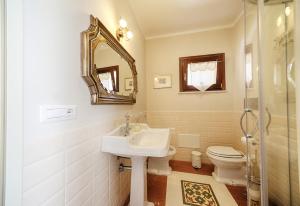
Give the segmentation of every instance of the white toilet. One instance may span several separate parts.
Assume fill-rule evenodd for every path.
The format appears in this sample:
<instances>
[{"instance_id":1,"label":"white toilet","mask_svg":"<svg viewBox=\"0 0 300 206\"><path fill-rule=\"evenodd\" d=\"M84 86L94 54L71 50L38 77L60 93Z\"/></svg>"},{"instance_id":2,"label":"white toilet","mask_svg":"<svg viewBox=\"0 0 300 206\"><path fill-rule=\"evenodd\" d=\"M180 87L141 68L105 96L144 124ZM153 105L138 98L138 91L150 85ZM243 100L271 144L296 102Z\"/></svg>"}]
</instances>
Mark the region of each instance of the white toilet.
<instances>
[{"instance_id":1,"label":"white toilet","mask_svg":"<svg viewBox=\"0 0 300 206\"><path fill-rule=\"evenodd\" d=\"M208 146L206 153L210 160L214 165L214 171L212 174L215 180L226 184L234 185L238 185L245 186L246 184L246 177L245 179L246 172L245 168L246 164L246 158L244 154L242 152L238 151L231 147L225 146L210 146L209 148Z\"/></svg>"},{"instance_id":2,"label":"white toilet","mask_svg":"<svg viewBox=\"0 0 300 206\"><path fill-rule=\"evenodd\" d=\"M168 155L165 157L150 157L148 160L148 173L159 175L170 175L172 170L170 166L169 167L169 162L173 157L176 153L176 148L170 145Z\"/></svg>"}]
</instances>

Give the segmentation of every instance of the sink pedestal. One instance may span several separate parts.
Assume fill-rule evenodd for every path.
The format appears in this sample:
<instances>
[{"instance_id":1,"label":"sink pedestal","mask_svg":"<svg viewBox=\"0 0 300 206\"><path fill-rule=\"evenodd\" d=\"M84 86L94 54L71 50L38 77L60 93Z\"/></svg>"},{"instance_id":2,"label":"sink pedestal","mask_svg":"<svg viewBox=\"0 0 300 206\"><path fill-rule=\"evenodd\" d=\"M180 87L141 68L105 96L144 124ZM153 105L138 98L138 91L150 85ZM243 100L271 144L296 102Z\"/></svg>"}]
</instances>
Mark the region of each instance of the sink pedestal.
<instances>
[{"instance_id":1,"label":"sink pedestal","mask_svg":"<svg viewBox=\"0 0 300 206\"><path fill-rule=\"evenodd\" d=\"M146 161L146 157L140 156L133 156L135 157L131 157L131 163L132 167L131 176L131 183L130 202L130 206L154 206L154 204L150 202L147 202L147 178Z\"/></svg>"},{"instance_id":2,"label":"sink pedestal","mask_svg":"<svg viewBox=\"0 0 300 206\"><path fill-rule=\"evenodd\" d=\"M131 157L132 166L131 183L130 202L130 206L154 206L154 204L147 201L147 178L146 161L147 157L162 157L167 156L169 150L170 140L170 129L166 128L166 129L151 128L146 124L130 124L131 131L127 137L124 133L124 127L127 125L121 125L106 135L102 136L102 151L119 156Z\"/></svg>"}]
</instances>

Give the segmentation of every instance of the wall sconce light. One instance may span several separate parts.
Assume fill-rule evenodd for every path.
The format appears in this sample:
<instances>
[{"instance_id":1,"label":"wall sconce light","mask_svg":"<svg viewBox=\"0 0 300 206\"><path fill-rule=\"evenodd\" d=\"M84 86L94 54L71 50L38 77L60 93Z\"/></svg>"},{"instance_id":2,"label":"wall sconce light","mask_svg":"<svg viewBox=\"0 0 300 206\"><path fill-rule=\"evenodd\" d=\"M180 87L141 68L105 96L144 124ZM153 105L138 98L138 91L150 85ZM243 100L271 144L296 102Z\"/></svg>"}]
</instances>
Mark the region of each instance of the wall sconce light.
<instances>
[{"instance_id":1,"label":"wall sconce light","mask_svg":"<svg viewBox=\"0 0 300 206\"><path fill-rule=\"evenodd\" d=\"M129 40L133 38L133 32L128 29L126 20L122 18L119 21L119 27L116 32L116 36L119 41L124 38L124 39L128 41Z\"/></svg>"},{"instance_id":2,"label":"wall sconce light","mask_svg":"<svg viewBox=\"0 0 300 206\"><path fill-rule=\"evenodd\" d=\"M288 17L291 13L292 12L291 7L287 6L285 9L285 15Z\"/></svg>"}]
</instances>

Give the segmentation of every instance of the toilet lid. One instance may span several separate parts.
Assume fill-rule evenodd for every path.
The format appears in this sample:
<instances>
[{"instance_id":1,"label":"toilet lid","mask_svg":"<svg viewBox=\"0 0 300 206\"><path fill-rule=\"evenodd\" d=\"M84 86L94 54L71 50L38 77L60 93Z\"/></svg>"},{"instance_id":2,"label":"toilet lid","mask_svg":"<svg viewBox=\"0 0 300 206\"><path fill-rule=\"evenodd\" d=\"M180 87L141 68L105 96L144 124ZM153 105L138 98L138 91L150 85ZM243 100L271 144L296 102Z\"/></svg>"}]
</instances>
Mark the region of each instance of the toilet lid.
<instances>
[{"instance_id":1,"label":"toilet lid","mask_svg":"<svg viewBox=\"0 0 300 206\"><path fill-rule=\"evenodd\" d=\"M240 158L244 156L241 152L238 151L231 147L227 146L210 146L212 147L208 147L207 151L209 151L207 152L213 155L224 157L229 157Z\"/></svg>"}]
</instances>

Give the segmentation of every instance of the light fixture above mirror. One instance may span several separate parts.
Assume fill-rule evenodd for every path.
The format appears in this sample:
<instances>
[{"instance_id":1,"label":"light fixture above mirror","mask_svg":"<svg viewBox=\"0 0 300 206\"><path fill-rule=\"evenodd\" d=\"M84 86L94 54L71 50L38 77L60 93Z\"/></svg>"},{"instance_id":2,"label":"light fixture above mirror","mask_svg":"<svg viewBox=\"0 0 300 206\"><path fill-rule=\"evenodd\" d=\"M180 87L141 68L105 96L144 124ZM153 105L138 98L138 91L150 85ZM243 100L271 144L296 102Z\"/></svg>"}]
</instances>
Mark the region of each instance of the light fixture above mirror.
<instances>
[{"instance_id":1,"label":"light fixture above mirror","mask_svg":"<svg viewBox=\"0 0 300 206\"><path fill-rule=\"evenodd\" d=\"M124 39L128 41L133 38L133 32L129 30L127 22L124 18L121 18L119 21L119 27L116 32L116 36L119 41L122 39Z\"/></svg>"}]
</instances>

